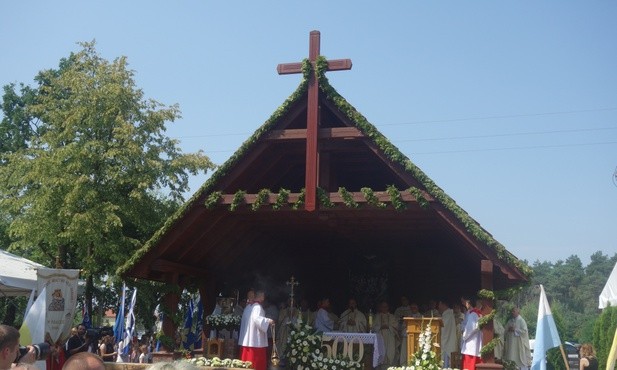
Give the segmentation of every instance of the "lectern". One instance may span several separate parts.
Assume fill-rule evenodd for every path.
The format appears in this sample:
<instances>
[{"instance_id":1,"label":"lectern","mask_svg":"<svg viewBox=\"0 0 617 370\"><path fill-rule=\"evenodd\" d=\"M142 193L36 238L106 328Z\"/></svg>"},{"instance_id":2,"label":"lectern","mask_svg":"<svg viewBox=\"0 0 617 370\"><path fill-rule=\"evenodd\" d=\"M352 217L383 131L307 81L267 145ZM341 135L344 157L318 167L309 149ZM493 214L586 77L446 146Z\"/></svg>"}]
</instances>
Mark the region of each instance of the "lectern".
<instances>
[{"instance_id":1,"label":"lectern","mask_svg":"<svg viewBox=\"0 0 617 370\"><path fill-rule=\"evenodd\" d=\"M404 320L407 332L407 363L409 363L414 353L419 350L419 335L426 330L427 325L429 325L431 329L432 337L431 343L436 343L440 344L441 340L441 336L442 318L420 318L404 317L403 320ZM440 347L432 346L431 350L435 352L439 359L441 355Z\"/></svg>"}]
</instances>

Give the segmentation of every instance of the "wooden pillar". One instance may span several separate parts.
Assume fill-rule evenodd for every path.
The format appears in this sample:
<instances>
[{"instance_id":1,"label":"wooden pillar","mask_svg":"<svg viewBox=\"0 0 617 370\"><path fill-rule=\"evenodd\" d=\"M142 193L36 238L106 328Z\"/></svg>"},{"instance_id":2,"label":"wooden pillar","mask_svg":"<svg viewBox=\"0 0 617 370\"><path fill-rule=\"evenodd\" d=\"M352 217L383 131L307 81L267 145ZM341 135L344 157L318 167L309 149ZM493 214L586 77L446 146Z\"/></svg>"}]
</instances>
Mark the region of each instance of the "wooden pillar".
<instances>
[{"instance_id":1,"label":"wooden pillar","mask_svg":"<svg viewBox=\"0 0 617 370\"><path fill-rule=\"evenodd\" d=\"M489 260L481 260L481 288L487 290L493 291L493 263ZM476 366L476 370L492 370L503 369L503 365L495 363L494 352L487 355L482 358L483 363ZM482 341L484 346L494 339L494 328L493 323L491 320L487 325L482 328ZM488 315L494 310L494 302L489 299L482 299L482 315Z\"/></svg>"},{"instance_id":2,"label":"wooden pillar","mask_svg":"<svg viewBox=\"0 0 617 370\"><path fill-rule=\"evenodd\" d=\"M163 351L172 352L175 348L175 344L177 327L172 318L177 314L178 306L180 299L181 288L178 284L179 279L178 273L174 273L170 275L168 280L170 285L177 287L177 290L170 291L165 294L163 298L164 314L162 326L163 334L167 337L172 339L174 344L171 348L167 348L167 345L162 344Z\"/></svg>"}]
</instances>

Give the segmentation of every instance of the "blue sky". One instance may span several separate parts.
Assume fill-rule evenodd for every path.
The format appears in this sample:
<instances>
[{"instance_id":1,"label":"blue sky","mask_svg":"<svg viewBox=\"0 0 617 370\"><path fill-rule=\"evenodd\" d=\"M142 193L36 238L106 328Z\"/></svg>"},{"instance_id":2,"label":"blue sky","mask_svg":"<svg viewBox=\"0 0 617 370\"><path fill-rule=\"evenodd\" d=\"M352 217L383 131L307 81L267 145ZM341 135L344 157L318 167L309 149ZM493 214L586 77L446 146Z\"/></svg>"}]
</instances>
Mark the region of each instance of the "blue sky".
<instances>
[{"instance_id":1,"label":"blue sky","mask_svg":"<svg viewBox=\"0 0 617 370\"><path fill-rule=\"evenodd\" d=\"M79 49L76 42L96 40L99 53L109 60L125 55L145 95L166 104L179 103L184 118L169 125L168 134L180 140L184 152L203 151L221 165L258 126L296 89L301 76L277 76L276 64L299 61L308 56L308 33L314 29L322 31L321 54L333 59L352 58L353 70L329 73L331 84L513 254L528 261L559 260L576 253L586 263L595 250L611 255L617 252L617 186L611 181L617 165L617 1L311 1L7 1L0 3L0 86L12 82L32 83L37 71L56 67L60 59ZM207 177L201 175L190 180L194 192Z\"/></svg>"}]
</instances>

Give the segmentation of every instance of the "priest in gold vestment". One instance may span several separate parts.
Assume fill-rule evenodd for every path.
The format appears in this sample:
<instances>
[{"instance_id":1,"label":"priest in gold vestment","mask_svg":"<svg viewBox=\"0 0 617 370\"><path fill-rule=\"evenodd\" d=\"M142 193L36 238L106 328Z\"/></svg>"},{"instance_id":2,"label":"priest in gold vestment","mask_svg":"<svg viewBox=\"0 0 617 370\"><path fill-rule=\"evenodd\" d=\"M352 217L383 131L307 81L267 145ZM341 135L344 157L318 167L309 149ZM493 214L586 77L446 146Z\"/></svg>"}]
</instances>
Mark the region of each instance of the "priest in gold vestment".
<instances>
[{"instance_id":1,"label":"priest in gold vestment","mask_svg":"<svg viewBox=\"0 0 617 370\"><path fill-rule=\"evenodd\" d=\"M367 321L365 316L362 312L357 309L357 303L355 299L351 298L348 303L348 309L343 312L340 316L339 321L339 331L343 332L356 333L363 333L367 331Z\"/></svg>"}]
</instances>

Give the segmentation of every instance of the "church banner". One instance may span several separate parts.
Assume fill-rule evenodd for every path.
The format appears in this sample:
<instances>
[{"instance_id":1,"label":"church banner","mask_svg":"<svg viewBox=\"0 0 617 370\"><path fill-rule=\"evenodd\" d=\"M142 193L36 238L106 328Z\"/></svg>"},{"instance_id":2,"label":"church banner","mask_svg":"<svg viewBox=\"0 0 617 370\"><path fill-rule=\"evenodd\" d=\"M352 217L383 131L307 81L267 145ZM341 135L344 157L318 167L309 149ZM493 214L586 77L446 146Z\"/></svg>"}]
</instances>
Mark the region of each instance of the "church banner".
<instances>
[{"instance_id":1,"label":"church banner","mask_svg":"<svg viewBox=\"0 0 617 370\"><path fill-rule=\"evenodd\" d=\"M38 292L45 292L46 296L45 321L45 337L55 343L59 340L63 340L67 338L73 324L73 320L75 313L77 298L77 286L79 274L79 270L57 269L38 268L37 272L38 288Z\"/></svg>"}]
</instances>

